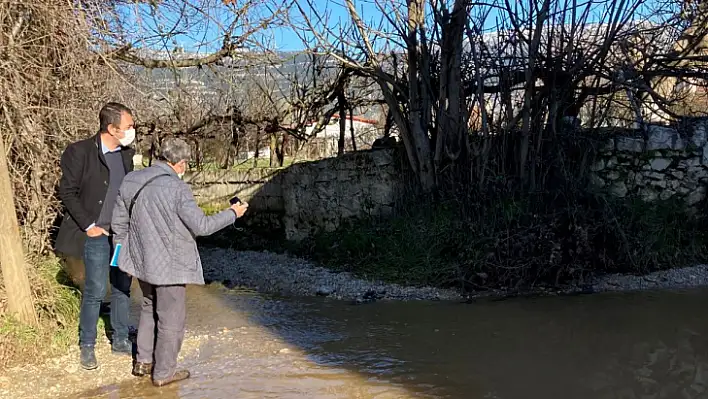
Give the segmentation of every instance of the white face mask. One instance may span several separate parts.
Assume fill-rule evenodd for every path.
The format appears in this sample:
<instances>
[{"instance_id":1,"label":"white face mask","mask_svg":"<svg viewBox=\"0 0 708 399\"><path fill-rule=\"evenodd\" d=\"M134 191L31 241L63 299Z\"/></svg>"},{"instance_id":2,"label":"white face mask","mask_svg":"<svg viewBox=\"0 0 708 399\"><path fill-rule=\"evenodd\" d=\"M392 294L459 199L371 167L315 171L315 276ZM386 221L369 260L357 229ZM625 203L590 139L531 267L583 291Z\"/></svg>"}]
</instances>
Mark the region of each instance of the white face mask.
<instances>
[{"instance_id":1,"label":"white face mask","mask_svg":"<svg viewBox=\"0 0 708 399\"><path fill-rule=\"evenodd\" d=\"M124 138L120 139L119 140L121 146L126 147L133 143L136 133L134 128L132 128L127 130L123 133L125 134Z\"/></svg>"},{"instance_id":2,"label":"white face mask","mask_svg":"<svg viewBox=\"0 0 708 399\"><path fill-rule=\"evenodd\" d=\"M183 165L182 167L183 171L179 173L177 173L178 177L182 180L186 172L186 165Z\"/></svg>"}]
</instances>

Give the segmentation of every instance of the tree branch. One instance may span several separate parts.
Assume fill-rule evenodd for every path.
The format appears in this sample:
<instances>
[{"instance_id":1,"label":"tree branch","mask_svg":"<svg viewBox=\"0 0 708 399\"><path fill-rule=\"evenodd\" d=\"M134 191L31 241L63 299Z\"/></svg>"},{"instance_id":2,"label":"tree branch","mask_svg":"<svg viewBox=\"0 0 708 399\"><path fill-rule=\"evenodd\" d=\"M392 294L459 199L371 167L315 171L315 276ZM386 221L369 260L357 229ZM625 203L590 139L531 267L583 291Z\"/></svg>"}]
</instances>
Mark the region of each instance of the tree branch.
<instances>
[{"instance_id":1,"label":"tree branch","mask_svg":"<svg viewBox=\"0 0 708 399\"><path fill-rule=\"evenodd\" d=\"M225 43L225 46L220 50L207 56L195 58L174 59L172 58L164 60L155 59L140 57L130 52L132 45L128 45L119 49L111 54L112 58L132 64L142 66L149 69L168 68L180 68L197 67L209 65L217 63L221 61L225 58L233 56L236 50L244 47L230 43Z\"/></svg>"}]
</instances>

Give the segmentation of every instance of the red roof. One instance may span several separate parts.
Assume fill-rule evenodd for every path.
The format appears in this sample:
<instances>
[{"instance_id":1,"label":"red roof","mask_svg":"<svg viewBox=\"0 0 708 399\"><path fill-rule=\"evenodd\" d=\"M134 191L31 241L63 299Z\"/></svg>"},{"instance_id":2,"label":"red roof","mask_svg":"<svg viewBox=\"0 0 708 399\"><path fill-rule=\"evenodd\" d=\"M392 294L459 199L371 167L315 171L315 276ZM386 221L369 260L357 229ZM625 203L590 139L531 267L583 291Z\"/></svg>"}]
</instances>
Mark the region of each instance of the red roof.
<instances>
[{"instance_id":1,"label":"red roof","mask_svg":"<svg viewBox=\"0 0 708 399\"><path fill-rule=\"evenodd\" d=\"M352 119L359 122L371 124L377 124L378 122L377 120L364 118L364 117L357 116L349 117L351 116L346 116L347 119ZM340 118L340 114L336 114L332 116L335 118Z\"/></svg>"}]
</instances>

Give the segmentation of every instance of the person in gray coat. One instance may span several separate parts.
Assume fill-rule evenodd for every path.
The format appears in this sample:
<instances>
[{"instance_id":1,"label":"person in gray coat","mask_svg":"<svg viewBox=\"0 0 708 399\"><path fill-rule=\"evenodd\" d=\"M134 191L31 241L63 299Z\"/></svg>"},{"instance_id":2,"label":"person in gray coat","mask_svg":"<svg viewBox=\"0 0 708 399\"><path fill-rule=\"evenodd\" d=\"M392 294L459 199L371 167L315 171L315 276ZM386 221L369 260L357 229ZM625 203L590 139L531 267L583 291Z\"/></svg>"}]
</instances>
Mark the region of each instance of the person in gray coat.
<instances>
[{"instance_id":1,"label":"person in gray coat","mask_svg":"<svg viewBox=\"0 0 708 399\"><path fill-rule=\"evenodd\" d=\"M206 216L197 204L189 186L181 179L187 168L191 153L189 145L181 139L170 138L163 141L159 162L148 168L130 173L125 177L120 188L112 219L112 227L115 234L115 243L121 245L116 263L121 270L138 279L143 297L137 340L137 354L132 373L138 377L151 375L155 387L190 378L188 370L176 370L177 357L181 348L185 327L185 284L204 284L203 272L195 237L210 235L232 224L247 211L248 204L239 203L213 216Z\"/></svg>"}]
</instances>

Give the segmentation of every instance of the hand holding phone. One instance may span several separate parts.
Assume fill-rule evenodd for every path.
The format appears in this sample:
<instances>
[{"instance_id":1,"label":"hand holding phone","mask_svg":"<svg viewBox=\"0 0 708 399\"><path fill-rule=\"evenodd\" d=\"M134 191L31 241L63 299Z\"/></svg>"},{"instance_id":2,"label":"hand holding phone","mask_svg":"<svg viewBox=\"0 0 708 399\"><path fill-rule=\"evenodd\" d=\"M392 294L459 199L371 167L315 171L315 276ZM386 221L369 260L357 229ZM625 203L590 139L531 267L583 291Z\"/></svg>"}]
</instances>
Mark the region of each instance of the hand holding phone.
<instances>
[{"instance_id":1,"label":"hand holding phone","mask_svg":"<svg viewBox=\"0 0 708 399\"><path fill-rule=\"evenodd\" d=\"M244 215L248 208L248 203L242 202L238 197L234 196L234 197L230 199L231 208L235 213L237 217L238 218L240 218Z\"/></svg>"}]
</instances>

